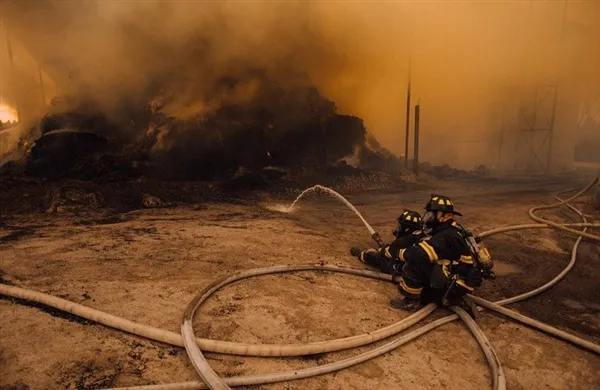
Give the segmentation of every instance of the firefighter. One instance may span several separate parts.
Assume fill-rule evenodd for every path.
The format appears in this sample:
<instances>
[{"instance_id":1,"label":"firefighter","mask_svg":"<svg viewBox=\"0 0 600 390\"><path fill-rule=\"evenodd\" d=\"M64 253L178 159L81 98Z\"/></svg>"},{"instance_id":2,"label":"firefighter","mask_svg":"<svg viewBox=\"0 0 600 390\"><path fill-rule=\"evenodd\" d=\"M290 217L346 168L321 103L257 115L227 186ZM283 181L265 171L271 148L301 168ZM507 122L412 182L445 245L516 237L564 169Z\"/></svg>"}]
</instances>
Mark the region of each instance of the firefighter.
<instances>
[{"instance_id":1,"label":"firefighter","mask_svg":"<svg viewBox=\"0 0 600 390\"><path fill-rule=\"evenodd\" d=\"M415 310L421 307L427 300L441 303L443 295L445 303L455 304L467 293L471 292L482 284L482 275L480 270L474 266L474 261L464 234L465 230L454 219L455 215L462 216L459 212L455 211L453 202L447 196L433 195L425 207L426 212L423 218L423 226L429 233L418 244L399 251L399 259L405 262L399 282L399 297L390 301L391 306L402 309ZM429 293L427 299L422 299L424 288Z\"/></svg>"},{"instance_id":2,"label":"firefighter","mask_svg":"<svg viewBox=\"0 0 600 390\"><path fill-rule=\"evenodd\" d=\"M416 211L406 210L397 218L397 226L393 233L396 238L392 243L377 250L373 249L362 250L361 248L354 247L349 251L353 256L357 257L360 261L373 267L384 273L395 275L400 273L403 265L399 258L399 253L401 249L407 248L418 242L423 236L421 215Z\"/></svg>"}]
</instances>

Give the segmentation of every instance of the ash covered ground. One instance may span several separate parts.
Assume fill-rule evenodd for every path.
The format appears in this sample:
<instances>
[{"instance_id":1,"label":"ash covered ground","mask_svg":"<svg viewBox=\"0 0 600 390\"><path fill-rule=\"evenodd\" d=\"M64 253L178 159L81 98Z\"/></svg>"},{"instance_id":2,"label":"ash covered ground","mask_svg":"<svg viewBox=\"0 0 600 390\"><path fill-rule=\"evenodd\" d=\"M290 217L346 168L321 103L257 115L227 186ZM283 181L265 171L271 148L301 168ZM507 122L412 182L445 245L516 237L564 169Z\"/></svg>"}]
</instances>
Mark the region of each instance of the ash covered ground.
<instances>
[{"instance_id":1,"label":"ash covered ground","mask_svg":"<svg viewBox=\"0 0 600 390\"><path fill-rule=\"evenodd\" d=\"M346 176L304 173L291 187L281 184L259 189L225 189L221 182L167 182L149 179L120 182L91 182L71 180L4 179L0 239L3 282L51 294L153 326L177 332L183 310L196 291L218 278L245 269L277 265L325 262L344 266L361 267L347 252L353 245L371 245L368 233L356 216L337 200L316 194L304 199L293 214L272 211L271 206L290 203L302 188L317 181L333 186L348 198L383 237L390 240L395 218L403 207L421 209L431 190L450 195L466 216L460 221L477 232L494 227L529 222L526 212L532 205L553 202L553 193L572 187L581 187L587 178L568 177L515 179L442 179L424 175L418 182L399 175L395 183L362 174ZM1 346L0 361L4 370L0 382L3 389L91 389L193 380L197 377L183 349L160 344L14 300L2 299ZM299 273L251 279L222 289L199 312L194 330L199 337L259 343L299 343L351 336L391 324L409 314L387 306L397 289L391 284L347 276L313 273ZM461 323L451 323L377 359L331 375L273 385L256 387L277 389L448 388L478 389L488 387L491 379L482 353ZM499 354L511 388L590 389L599 384L600 361L599 357L492 314L484 314L479 322ZM493 300L525 292L550 280L567 264L574 237L549 229L527 230L491 237L486 240L496 260L497 280L485 283L478 294ZM600 247L584 240L576 267L553 289L512 308L592 341L600 343L600 291L593 276L600 271ZM354 355L357 349L303 358L253 358L208 354L211 365L223 376L244 375L314 366ZM576 214L560 210L544 214L552 219L578 222ZM587 197L575 203L596 221L599 216Z\"/></svg>"}]
</instances>

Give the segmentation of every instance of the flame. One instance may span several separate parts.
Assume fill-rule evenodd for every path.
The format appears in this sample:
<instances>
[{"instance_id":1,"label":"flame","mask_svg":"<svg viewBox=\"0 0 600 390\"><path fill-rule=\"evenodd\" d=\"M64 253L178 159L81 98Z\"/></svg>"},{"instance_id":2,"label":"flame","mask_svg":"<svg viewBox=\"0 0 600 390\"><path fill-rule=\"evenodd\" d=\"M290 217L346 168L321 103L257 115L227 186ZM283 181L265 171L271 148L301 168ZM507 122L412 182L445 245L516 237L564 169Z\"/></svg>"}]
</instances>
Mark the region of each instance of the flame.
<instances>
[{"instance_id":1,"label":"flame","mask_svg":"<svg viewBox=\"0 0 600 390\"><path fill-rule=\"evenodd\" d=\"M17 111L14 109L8 106L4 105L0 105L0 122L4 123L11 122L18 122L18 118Z\"/></svg>"}]
</instances>

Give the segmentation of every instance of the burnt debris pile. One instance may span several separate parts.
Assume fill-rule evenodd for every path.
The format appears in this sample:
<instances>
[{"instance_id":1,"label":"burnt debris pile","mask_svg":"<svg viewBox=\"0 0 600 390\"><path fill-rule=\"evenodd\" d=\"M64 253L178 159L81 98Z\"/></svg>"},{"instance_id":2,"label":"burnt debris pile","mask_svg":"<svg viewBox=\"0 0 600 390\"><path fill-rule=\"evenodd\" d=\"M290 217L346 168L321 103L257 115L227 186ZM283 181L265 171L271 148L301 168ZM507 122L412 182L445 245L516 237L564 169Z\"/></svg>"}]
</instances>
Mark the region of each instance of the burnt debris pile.
<instances>
[{"instance_id":1,"label":"burnt debris pile","mask_svg":"<svg viewBox=\"0 0 600 390\"><path fill-rule=\"evenodd\" d=\"M207 109L182 119L164 112L169 100L160 95L148 96L144 103L121 102L117 113L109 115L97 109L92 100L54 99L51 111L40 122L39 133L27 155L27 174L36 177L90 179L106 176L129 178L143 176L167 180L215 180L233 177L240 169L255 171L274 166L284 169L295 168L321 168L333 165L345 157L355 155L370 165L390 159L367 145L367 134L361 118L339 114L334 103L325 98L313 87L282 88L259 72L254 72L255 89L252 99L222 102L214 109ZM218 87L229 91L219 91L219 97L238 88L240 81L233 79L221 79Z\"/></svg>"}]
</instances>

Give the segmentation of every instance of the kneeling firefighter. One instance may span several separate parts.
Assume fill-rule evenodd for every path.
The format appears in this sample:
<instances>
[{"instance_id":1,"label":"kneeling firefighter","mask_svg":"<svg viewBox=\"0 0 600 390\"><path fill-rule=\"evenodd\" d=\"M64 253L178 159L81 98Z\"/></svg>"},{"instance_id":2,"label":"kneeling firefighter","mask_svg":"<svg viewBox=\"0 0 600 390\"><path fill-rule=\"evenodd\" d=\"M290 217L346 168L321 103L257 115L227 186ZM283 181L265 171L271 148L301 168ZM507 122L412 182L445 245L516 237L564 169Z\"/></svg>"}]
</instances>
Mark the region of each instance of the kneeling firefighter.
<instances>
[{"instance_id":1,"label":"kneeling firefighter","mask_svg":"<svg viewBox=\"0 0 600 390\"><path fill-rule=\"evenodd\" d=\"M486 248L477 244L472 235L454 220L455 215L462 216L462 214L454 210L454 204L447 196L433 195L425 207L426 213L423 218L424 229L430 230L429 235L425 237L415 246L400 250L399 255L400 259L405 262L399 282L399 288L400 296L389 302L393 307L410 310L416 310L426 303L430 302L441 303L445 305L461 303L463 297L481 285L484 277L488 278L493 276L490 270L493 265ZM422 299L424 288L428 294Z\"/></svg>"},{"instance_id":2,"label":"kneeling firefighter","mask_svg":"<svg viewBox=\"0 0 600 390\"><path fill-rule=\"evenodd\" d=\"M401 250L409 247L419 242L424 236L422 229L422 219L420 213L406 209L397 219L397 226L393 233L396 238L391 244L383 246L377 250L373 249L362 250L361 248L355 247L351 248L350 253L364 263L376 268L381 272L394 275L401 273L403 263L400 259L399 254Z\"/></svg>"}]
</instances>

